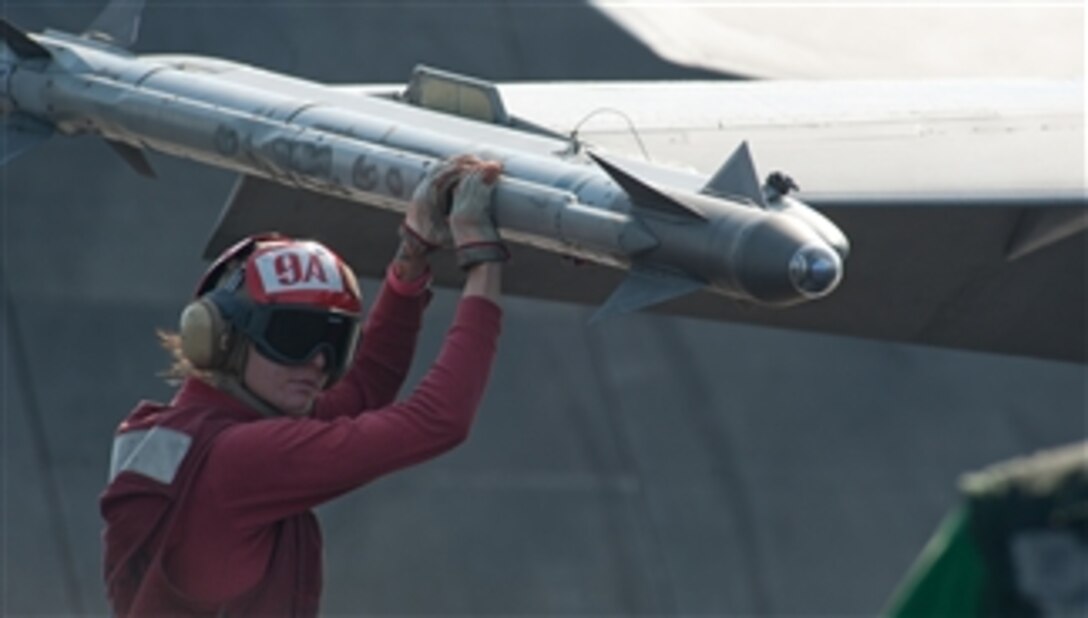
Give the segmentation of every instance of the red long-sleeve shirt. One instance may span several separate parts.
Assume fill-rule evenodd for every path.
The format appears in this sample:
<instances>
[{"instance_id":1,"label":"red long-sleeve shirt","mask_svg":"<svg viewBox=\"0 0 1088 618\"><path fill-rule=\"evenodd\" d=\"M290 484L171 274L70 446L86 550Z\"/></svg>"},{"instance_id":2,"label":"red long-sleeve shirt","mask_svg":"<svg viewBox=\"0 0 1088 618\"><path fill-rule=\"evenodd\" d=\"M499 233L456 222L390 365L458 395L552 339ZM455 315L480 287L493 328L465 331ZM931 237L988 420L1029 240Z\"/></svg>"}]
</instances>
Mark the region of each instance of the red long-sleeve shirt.
<instances>
[{"instance_id":1,"label":"red long-sleeve shirt","mask_svg":"<svg viewBox=\"0 0 1088 618\"><path fill-rule=\"evenodd\" d=\"M434 456L465 440L484 390L495 353L502 312L496 305L480 297L463 298L437 360L412 394L402 402L392 403L409 369L425 300L395 292L387 282L371 313L356 362L342 381L319 398L311 418L265 418L227 394L197 380L188 380L167 409L209 409L228 416L231 422L215 435L181 503L175 506L172 535L183 540L161 562L170 585L202 607L226 605L262 585L277 545L284 542L280 523L306 515L314 507L380 476ZM147 409L142 405L134 414L146 428ZM124 522L124 515L114 513L113 522ZM307 532L301 544L312 543Z\"/></svg>"}]
</instances>

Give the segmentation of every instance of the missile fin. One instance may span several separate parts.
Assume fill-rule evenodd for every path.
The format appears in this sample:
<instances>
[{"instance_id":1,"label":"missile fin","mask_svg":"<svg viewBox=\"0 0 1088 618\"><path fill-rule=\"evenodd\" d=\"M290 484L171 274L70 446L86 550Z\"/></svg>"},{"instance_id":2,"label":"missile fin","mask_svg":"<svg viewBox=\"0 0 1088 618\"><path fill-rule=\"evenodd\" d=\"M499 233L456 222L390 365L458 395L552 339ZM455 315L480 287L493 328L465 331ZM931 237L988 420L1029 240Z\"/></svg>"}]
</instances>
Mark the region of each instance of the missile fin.
<instances>
[{"instance_id":1,"label":"missile fin","mask_svg":"<svg viewBox=\"0 0 1088 618\"><path fill-rule=\"evenodd\" d=\"M52 126L28 116L16 113L10 116L3 124L2 135L0 143L0 168L20 154L51 137L54 131Z\"/></svg>"},{"instance_id":2,"label":"missile fin","mask_svg":"<svg viewBox=\"0 0 1088 618\"><path fill-rule=\"evenodd\" d=\"M637 207L705 221L706 217L702 212L653 187L641 180L621 169L598 154L590 152L589 156L619 185Z\"/></svg>"},{"instance_id":3,"label":"missile fin","mask_svg":"<svg viewBox=\"0 0 1088 618\"><path fill-rule=\"evenodd\" d=\"M18 58L26 60L33 59L51 59L52 55L46 48L31 38L27 34L4 19L0 18L0 39Z\"/></svg>"},{"instance_id":4,"label":"missile fin","mask_svg":"<svg viewBox=\"0 0 1088 618\"><path fill-rule=\"evenodd\" d=\"M737 197L746 199L763 209L767 208L766 199L763 192L747 142L743 141L701 191L704 194L722 197Z\"/></svg>"},{"instance_id":5,"label":"missile fin","mask_svg":"<svg viewBox=\"0 0 1088 618\"><path fill-rule=\"evenodd\" d=\"M106 140L115 152L135 171L142 176L149 178L157 178L157 175L146 156L143 150L137 148L122 142L111 140Z\"/></svg>"},{"instance_id":6,"label":"missile fin","mask_svg":"<svg viewBox=\"0 0 1088 618\"><path fill-rule=\"evenodd\" d=\"M611 316L626 314L682 296L705 287L706 282L684 275L661 271L638 265L633 265L627 277L590 319L591 325Z\"/></svg>"},{"instance_id":7,"label":"missile fin","mask_svg":"<svg viewBox=\"0 0 1088 618\"><path fill-rule=\"evenodd\" d=\"M102 11L82 35L87 38L106 41L118 47L129 48L136 42L139 31L142 13L145 6L145 0L112 0Z\"/></svg>"}]
</instances>

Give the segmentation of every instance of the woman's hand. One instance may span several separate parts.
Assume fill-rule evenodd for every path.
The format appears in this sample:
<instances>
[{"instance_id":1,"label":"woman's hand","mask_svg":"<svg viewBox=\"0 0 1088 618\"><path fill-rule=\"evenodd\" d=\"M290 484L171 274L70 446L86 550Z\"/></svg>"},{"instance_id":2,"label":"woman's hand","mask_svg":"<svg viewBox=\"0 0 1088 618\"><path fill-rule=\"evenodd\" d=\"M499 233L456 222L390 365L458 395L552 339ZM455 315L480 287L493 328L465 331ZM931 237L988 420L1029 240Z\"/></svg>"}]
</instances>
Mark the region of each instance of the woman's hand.
<instances>
[{"instance_id":1,"label":"woman's hand","mask_svg":"<svg viewBox=\"0 0 1088 618\"><path fill-rule=\"evenodd\" d=\"M494 224L492 192L502 170L501 164L494 162L479 162L468 171L454 190L453 206L449 215L450 228L457 254L458 262L462 269L468 271L478 264L494 262L502 263L509 259L509 253Z\"/></svg>"}]
</instances>

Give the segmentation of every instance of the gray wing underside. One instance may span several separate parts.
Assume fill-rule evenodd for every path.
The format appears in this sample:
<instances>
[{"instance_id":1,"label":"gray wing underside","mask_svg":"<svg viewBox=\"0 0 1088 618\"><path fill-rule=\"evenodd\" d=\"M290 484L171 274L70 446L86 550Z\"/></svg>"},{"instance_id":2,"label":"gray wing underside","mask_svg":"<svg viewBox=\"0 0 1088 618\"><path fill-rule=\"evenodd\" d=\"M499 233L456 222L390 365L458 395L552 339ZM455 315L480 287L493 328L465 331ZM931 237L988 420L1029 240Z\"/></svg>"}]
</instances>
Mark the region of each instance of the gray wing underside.
<instances>
[{"instance_id":1,"label":"gray wing underside","mask_svg":"<svg viewBox=\"0 0 1088 618\"><path fill-rule=\"evenodd\" d=\"M1088 361L1085 321L1086 239L1084 230L1088 222L1083 196L1026 195L1009 197L842 197L813 195L805 198L833 219L853 242L844 285L828 299L789 309L767 309L747 305L704 291L657 306L654 312L866 338L1083 363ZM240 180L207 246L206 255L211 257L243 235L270 229L321 239L339 251L362 276L380 277L395 249L398 214L275 184L246 176ZM506 292L527 297L599 306L623 279L623 272L591 264L578 264L564 257L517 245L503 285ZM441 255L434 266L436 284L457 288L464 278L449 258Z\"/></svg>"}]
</instances>

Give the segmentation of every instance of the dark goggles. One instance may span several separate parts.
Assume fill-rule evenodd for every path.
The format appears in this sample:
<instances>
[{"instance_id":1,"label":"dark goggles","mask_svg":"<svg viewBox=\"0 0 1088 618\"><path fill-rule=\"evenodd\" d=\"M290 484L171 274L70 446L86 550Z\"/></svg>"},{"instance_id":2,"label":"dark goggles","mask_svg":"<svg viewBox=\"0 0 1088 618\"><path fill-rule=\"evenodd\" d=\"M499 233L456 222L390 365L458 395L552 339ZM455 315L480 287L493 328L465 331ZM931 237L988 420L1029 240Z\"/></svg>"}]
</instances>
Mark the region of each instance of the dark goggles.
<instances>
[{"instance_id":1,"label":"dark goggles","mask_svg":"<svg viewBox=\"0 0 1088 618\"><path fill-rule=\"evenodd\" d=\"M285 365L300 365L308 363L319 353L325 354L326 368L333 380L340 378L352 360L359 337L359 321L355 316L294 306L263 305L252 308L247 323L241 328L261 353L272 360Z\"/></svg>"}]
</instances>

